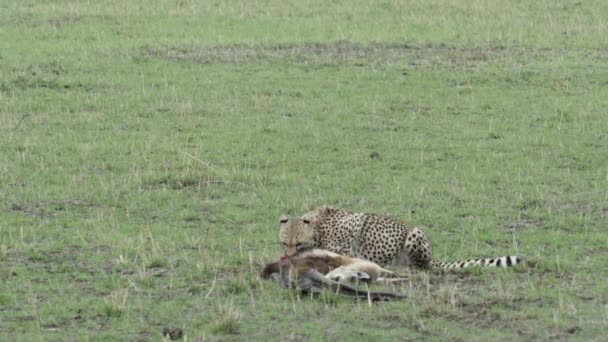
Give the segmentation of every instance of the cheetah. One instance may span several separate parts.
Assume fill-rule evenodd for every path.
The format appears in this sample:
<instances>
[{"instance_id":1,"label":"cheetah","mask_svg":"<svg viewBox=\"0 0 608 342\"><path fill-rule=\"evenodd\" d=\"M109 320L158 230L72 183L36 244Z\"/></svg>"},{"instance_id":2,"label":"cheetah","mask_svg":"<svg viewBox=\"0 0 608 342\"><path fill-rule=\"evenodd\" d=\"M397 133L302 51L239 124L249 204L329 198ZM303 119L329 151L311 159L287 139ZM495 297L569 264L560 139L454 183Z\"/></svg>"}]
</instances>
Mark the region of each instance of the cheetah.
<instances>
[{"instance_id":1,"label":"cheetah","mask_svg":"<svg viewBox=\"0 0 608 342\"><path fill-rule=\"evenodd\" d=\"M518 256L504 256L493 258L472 259L455 262L443 262L432 259L431 248L428 238L419 228L409 226L390 217L373 214L361 213L354 213L328 206L323 206L304 214L301 218L289 220L284 214L280 219L279 239L284 248L284 255L289 256L294 255L301 251L313 248L319 248L343 255L367 260L382 266L392 265L401 266L412 266L423 269L436 268L448 269L455 268L465 268L470 266L501 267L514 266L522 261Z\"/></svg>"}]
</instances>

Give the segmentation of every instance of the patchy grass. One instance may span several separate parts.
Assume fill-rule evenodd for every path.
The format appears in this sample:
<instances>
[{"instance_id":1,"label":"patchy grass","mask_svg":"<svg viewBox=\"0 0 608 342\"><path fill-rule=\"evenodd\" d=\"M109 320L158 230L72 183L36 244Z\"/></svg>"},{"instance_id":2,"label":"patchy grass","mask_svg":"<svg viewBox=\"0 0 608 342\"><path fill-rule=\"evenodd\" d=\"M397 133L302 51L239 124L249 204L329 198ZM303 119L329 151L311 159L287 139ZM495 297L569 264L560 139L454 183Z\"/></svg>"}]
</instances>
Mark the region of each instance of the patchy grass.
<instances>
[{"instance_id":1,"label":"patchy grass","mask_svg":"<svg viewBox=\"0 0 608 342\"><path fill-rule=\"evenodd\" d=\"M396 338L469 340L598 339L608 325L606 273L608 204L608 170L605 157L608 146L606 44L607 4L570 1L480 2L435 0L417 4L399 1L168 2L131 0L120 2L3 2L0 8L0 340L85 339L130 340L165 339L331 340ZM461 272L415 272L394 290L408 294L404 301L370 305L327 294L311 300L257 278L260 266L278 256L277 219L283 213L294 215L327 203L358 211L386 213L422 227L431 238L436 257L445 261L502 254L524 255L527 264L508 270L472 270Z\"/></svg>"},{"instance_id":2,"label":"patchy grass","mask_svg":"<svg viewBox=\"0 0 608 342\"><path fill-rule=\"evenodd\" d=\"M241 318L241 312L231 304L224 304L224 306L220 307L218 311L215 316L216 317L213 323L212 328L212 333L219 334L238 334L239 330L238 329L239 322Z\"/></svg>"}]
</instances>

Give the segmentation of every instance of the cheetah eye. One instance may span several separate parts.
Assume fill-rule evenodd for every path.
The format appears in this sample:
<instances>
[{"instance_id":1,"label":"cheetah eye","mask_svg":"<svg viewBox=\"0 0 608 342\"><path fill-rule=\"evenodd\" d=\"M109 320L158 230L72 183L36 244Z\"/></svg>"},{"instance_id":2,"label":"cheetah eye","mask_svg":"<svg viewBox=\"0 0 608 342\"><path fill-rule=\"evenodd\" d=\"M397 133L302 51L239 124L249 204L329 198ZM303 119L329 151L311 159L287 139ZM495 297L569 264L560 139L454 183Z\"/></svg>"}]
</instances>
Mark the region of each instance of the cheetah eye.
<instances>
[{"instance_id":1,"label":"cheetah eye","mask_svg":"<svg viewBox=\"0 0 608 342\"><path fill-rule=\"evenodd\" d=\"M280 223L286 223L288 222L288 218L287 217L283 215L283 216L280 217Z\"/></svg>"},{"instance_id":2,"label":"cheetah eye","mask_svg":"<svg viewBox=\"0 0 608 342\"><path fill-rule=\"evenodd\" d=\"M302 220L304 224L310 224L310 220L306 219L304 219Z\"/></svg>"}]
</instances>

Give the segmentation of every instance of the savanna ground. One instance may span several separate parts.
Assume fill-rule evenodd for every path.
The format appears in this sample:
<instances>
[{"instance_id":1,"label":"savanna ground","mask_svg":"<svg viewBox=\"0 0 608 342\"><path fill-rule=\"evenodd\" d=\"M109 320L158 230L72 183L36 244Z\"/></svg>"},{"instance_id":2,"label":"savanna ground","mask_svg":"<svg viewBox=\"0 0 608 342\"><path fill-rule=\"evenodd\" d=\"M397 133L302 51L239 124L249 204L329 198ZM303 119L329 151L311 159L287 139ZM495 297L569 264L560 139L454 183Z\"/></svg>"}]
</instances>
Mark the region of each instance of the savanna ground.
<instances>
[{"instance_id":1,"label":"savanna ground","mask_svg":"<svg viewBox=\"0 0 608 342\"><path fill-rule=\"evenodd\" d=\"M603 1L446 1L128 1L0 1L0 340L159 340L163 335L190 340L354 340L371 338L453 340L550 339L599 340L608 328L608 112L608 3ZM409 295L405 301L369 305L329 294L311 301L257 277L260 265L278 257L277 220L281 213L296 215L325 203L356 211L385 213L420 226L431 238L436 258L446 260L517 253L532 262L509 270L477 270L462 272L413 272L410 282L395 289Z\"/></svg>"}]
</instances>

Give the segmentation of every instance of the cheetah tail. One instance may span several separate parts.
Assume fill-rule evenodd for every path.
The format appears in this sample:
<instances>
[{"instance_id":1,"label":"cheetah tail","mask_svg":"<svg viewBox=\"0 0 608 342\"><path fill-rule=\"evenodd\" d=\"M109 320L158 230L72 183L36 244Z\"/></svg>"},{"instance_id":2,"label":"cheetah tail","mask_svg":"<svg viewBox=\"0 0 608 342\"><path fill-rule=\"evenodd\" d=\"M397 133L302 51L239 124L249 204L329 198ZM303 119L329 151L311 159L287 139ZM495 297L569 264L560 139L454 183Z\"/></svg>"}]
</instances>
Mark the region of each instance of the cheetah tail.
<instances>
[{"instance_id":1,"label":"cheetah tail","mask_svg":"<svg viewBox=\"0 0 608 342\"><path fill-rule=\"evenodd\" d=\"M471 259L463 261L453 262L444 262L432 260L430 266L433 268L451 269L454 268L466 268L471 266L494 267L508 267L516 265L522 262L521 258L517 256L503 256L499 257L493 258Z\"/></svg>"}]
</instances>

